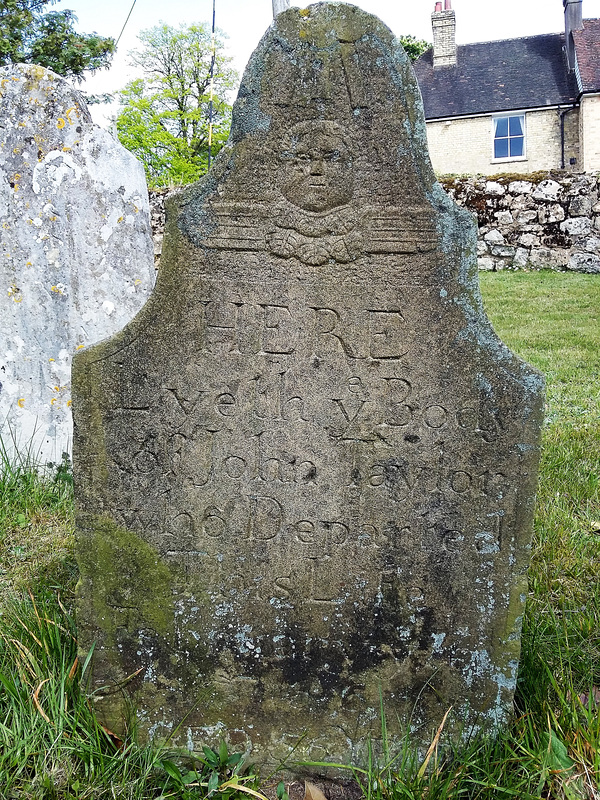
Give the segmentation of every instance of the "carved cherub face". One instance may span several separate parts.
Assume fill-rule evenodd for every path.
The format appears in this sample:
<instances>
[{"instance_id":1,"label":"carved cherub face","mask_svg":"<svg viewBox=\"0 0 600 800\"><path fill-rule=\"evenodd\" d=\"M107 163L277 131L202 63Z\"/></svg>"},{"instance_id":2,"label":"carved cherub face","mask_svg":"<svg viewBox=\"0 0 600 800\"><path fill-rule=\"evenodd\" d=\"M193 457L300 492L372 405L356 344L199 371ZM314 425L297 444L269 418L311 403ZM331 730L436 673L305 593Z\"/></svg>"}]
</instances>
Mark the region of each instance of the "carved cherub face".
<instances>
[{"instance_id":1,"label":"carved cherub face","mask_svg":"<svg viewBox=\"0 0 600 800\"><path fill-rule=\"evenodd\" d=\"M320 212L338 207L349 202L353 193L352 156L347 137L339 124L329 121L311 121L299 123L291 129L287 146L284 150L281 188L283 195L293 204L305 210Z\"/></svg>"}]
</instances>

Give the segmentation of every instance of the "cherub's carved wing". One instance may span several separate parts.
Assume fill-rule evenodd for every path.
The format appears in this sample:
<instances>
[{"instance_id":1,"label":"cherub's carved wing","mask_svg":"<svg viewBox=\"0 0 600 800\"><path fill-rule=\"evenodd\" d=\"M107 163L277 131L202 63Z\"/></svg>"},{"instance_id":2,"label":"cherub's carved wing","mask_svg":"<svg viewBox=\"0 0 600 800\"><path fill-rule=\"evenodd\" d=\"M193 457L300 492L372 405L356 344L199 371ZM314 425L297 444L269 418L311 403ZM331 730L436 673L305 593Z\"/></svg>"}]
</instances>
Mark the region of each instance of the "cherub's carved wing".
<instances>
[{"instance_id":1,"label":"cherub's carved wing","mask_svg":"<svg viewBox=\"0 0 600 800\"><path fill-rule=\"evenodd\" d=\"M263 251L267 249L266 234L266 224L268 217L267 206L261 203L232 201L219 201L211 203L211 208L215 228L205 241L207 247L218 249L245 251Z\"/></svg>"},{"instance_id":2,"label":"cherub's carved wing","mask_svg":"<svg viewBox=\"0 0 600 800\"><path fill-rule=\"evenodd\" d=\"M431 209L390 207L371 207L366 211L365 220L365 235L364 251L370 253L392 254L426 252L436 249L437 245L437 234Z\"/></svg>"}]
</instances>

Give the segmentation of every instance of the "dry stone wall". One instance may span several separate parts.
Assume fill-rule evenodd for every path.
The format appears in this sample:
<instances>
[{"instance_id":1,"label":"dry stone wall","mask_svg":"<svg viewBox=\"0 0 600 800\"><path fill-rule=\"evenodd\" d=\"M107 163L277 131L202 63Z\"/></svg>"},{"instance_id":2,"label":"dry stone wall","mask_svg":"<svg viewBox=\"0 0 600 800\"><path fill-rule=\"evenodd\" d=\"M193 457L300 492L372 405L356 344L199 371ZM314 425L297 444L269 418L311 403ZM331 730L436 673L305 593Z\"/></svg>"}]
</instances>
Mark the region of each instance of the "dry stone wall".
<instances>
[{"instance_id":1,"label":"dry stone wall","mask_svg":"<svg viewBox=\"0 0 600 800\"><path fill-rule=\"evenodd\" d=\"M477 214L479 228L478 245L478 263L480 269L497 271L507 269L541 269L545 268L600 274L600 220L599 179L597 175L557 173L545 173L520 179L516 176L449 178L443 181L444 188L456 202Z\"/></svg>"}]
</instances>

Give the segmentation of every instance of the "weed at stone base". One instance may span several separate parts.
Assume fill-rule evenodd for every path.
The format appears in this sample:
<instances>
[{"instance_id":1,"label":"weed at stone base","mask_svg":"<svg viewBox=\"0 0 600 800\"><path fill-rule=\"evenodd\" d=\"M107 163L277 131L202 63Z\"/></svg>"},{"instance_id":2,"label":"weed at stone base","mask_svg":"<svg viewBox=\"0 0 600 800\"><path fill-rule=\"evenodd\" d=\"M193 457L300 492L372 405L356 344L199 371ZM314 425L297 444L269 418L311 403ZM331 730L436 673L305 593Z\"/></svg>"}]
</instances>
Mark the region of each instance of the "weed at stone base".
<instances>
[{"instance_id":1,"label":"weed at stone base","mask_svg":"<svg viewBox=\"0 0 600 800\"><path fill-rule=\"evenodd\" d=\"M99 723L86 693L84 675L87 664L79 665L73 619L52 593L43 589L37 597L33 595L5 603L0 615L0 797L4 800L79 800L84 797L142 800L171 797L189 800L205 797L224 800L250 795L263 800L257 789L258 778L251 772L245 775L242 754L230 754L224 742L217 752L205 747L202 755L183 753L163 747L137 745L134 739L118 740Z\"/></svg>"},{"instance_id":2,"label":"weed at stone base","mask_svg":"<svg viewBox=\"0 0 600 800\"><path fill-rule=\"evenodd\" d=\"M164 758L157 762L157 766L163 769L166 776L161 793L174 792L183 800L197 800L199 795L216 800L230 800L238 795L252 796L260 800L268 800L265 796L254 788L258 783L258 776L251 771L244 776L244 758L242 753L230 754L226 742L222 741L218 751L204 746L202 756L192 753L185 754L184 759L193 763L191 768L179 766L172 760Z\"/></svg>"},{"instance_id":3,"label":"weed at stone base","mask_svg":"<svg viewBox=\"0 0 600 800\"><path fill-rule=\"evenodd\" d=\"M43 580L50 585L61 587L64 593L67 584L73 587L76 576L76 568L72 554L74 525L71 458L65 453L58 464L39 465L28 450L23 456L11 455L0 438L0 588L4 593L10 589L20 590L30 582Z\"/></svg>"}]
</instances>

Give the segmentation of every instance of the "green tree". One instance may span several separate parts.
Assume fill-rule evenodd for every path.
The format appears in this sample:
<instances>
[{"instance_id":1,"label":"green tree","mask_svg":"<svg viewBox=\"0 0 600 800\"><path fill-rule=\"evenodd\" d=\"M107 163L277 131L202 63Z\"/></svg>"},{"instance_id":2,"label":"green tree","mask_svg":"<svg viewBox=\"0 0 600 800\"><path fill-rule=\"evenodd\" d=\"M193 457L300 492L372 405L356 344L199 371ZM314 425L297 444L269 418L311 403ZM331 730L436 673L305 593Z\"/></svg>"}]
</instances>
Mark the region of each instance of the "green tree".
<instances>
[{"instance_id":1,"label":"green tree","mask_svg":"<svg viewBox=\"0 0 600 800\"><path fill-rule=\"evenodd\" d=\"M420 40L411 35L405 35L398 38L408 56L411 62L413 62L424 52L431 47L431 44L424 40Z\"/></svg>"},{"instance_id":2,"label":"green tree","mask_svg":"<svg viewBox=\"0 0 600 800\"><path fill-rule=\"evenodd\" d=\"M0 65L15 63L36 63L64 76L82 78L84 72L109 66L116 45L112 38L104 38L95 33L82 35L73 29L77 19L72 11L47 11L47 7L57 0L0 0Z\"/></svg>"},{"instance_id":3,"label":"green tree","mask_svg":"<svg viewBox=\"0 0 600 800\"><path fill-rule=\"evenodd\" d=\"M137 156L144 165L149 185L159 186L192 182L206 172L208 164L209 138L209 111L211 96L210 68L213 55L212 37L207 25L197 24L175 28L163 24L139 34L143 47L132 53L132 63L142 71L144 77L131 81L120 94L121 105L116 122L119 138L123 145ZM214 79L212 87L212 155L216 154L227 139L230 123L231 107L227 101L227 95L237 82L237 73L230 65L231 59L224 55L223 33L219 33L214 42Z\"/></svg>"}]
</instances>

